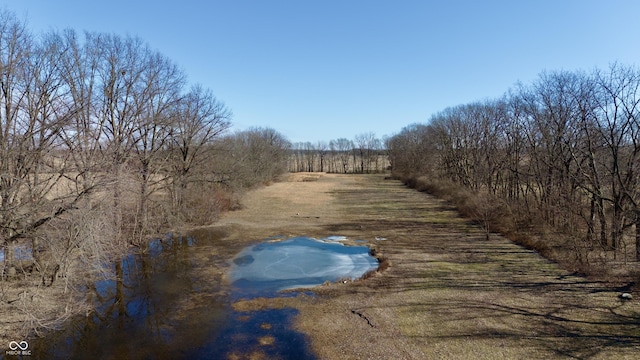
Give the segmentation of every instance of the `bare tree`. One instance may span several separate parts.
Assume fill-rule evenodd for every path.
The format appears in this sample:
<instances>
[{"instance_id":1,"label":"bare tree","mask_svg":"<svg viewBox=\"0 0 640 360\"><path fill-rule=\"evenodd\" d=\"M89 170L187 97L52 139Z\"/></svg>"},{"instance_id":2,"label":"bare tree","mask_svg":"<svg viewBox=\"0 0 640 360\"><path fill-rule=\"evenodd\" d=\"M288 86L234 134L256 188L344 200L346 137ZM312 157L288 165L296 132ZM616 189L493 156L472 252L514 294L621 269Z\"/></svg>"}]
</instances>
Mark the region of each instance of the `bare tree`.
<instances>
[{"instance_id":1,"label":"bare tree","mask_svg":"<svg viewBox=\"0 0 640 360\"><path fill-rule=\"evenodd\" d=\"M209 91L199 86L195 86L180 101L173 116L174 133L169 148L173 158L172 181L173 207L177 209L182 208L184 196L189 183L195 180L190 177L195 165L199 162L205 162L210 155L211 143L230 127L231 111Z\"/></svg>"},{"instance_id":2,"label":"bare tree","mask_svg":"<svg viewBox=\"0 0 640 360\"><path fill-rule=\"evenodd\" d=\"M136 162L135 166L140 189L138 194L139 198L136 216L133 240L139 243L148 235L149 217L149 202L152 195L159 190L169 172L169 155L166 150L175 130L173 114L174 109L178 104L185 81L184 75L170 60L158 53L150 53L148 57L148 63L144 68L141 78L142 84L141 91L134 94L136 106L141 108L140 115L136 118L137 124L133 129L132 135L136 144L133 148Z\"/></svg>"},{"instance_id":3,"label":"bare tree","mask_svg":"<svg viewBox=\"0 0 640 360\"><path fill-rule=\"evenodd\" d=\"M349 140L345 138L340 138L335 141L336 143L336 150L338 153L339 160L341 167L341 172L346 174L349 170L350 157L350 153L353 148L353 143Z\"/></svg>"},{"instance_id":4,"label":"bare tree","mask_svg":"<svg viewBox=\"0 0 640 360\"><path fill-rule=\"evenodd\" d=\"M316 168L316 158L317 154L316 147L310 142L305 142L303 145L303 153L306 160L306 167L305 171L310 172L314 172Z\"/></svg>"},{"instance_id":5,"label":"bare tree","mask_svg":"<svg viewBox=\"0 0 640 360\"><path fill-rule=\"evenodd\" d=\"M327 162L328 149L328 145L326 142L320 141L319 141L315 147L318 154L319 164L319 170L320 172L324 172L326 171L325 167Z\"/></svg>"},{"instance_id":6,"label":"bare tree","mask_svg":"<svg viewBox=\"0 0 640 360\"><path fill-rule=\"evenodd\" d=\"M233 161L228 165L234 169L226 172L232 172L235 183L245 188L251 187L257 184L263 184L274 180L287 169L286 164L289 156L290 144L286 138L275 130L271 128L252 128L247 130L236 133L227 137L226 142L228 151L224 154L229 154ZM217 167L213 167L216 171L220 171Z\"/></svg>"},{"instance_id":7,"label":"bare tree","mask_svg":"<svg viewBox=\"0 0 640 360\"><path fill-rule=\"evenodd\" d=\"M77 190L66 182L70 172L67 155L60 146L59 135L76 112L76 108L68 103L69 90L59 75L60 54L64 52L57 42L47 39L40 44L36 44L20 23L8 13L0 13L0 187L0 236L6 257L5 266L12 266L13 245L20 239L28 238L37 241L32 235L40 227L75 207L78 202L90 193L92 189ZM33 244L34 249L38 248L37 244Z\"/></svg>"},{"instance_id":8,"label":"bare tree","mask_svg":"<svg viewBox=\"0 0 640 360\"><path fill-rule=\"evenodd\" d=\"M144 111L144 106L136 100L145 85L143 76L147 68L149 51L140 39L128 37L124 38L114 35L99 35L94 38L97 46L102 47L98 75L103 91L97 113L105 145L102 149L111 162L112 185L113 219L116 229L123 229L124 206L122 202L124 198L122 194L124 184L129 185L124 181L125 165L130 161L139 139L134 136L140 125L139 119ZM120 235L116 241L122 241Z\"/></svg>"},{"instance_id":9,"label":"bare tree","mask_svg":"<svg viewBox=\"0 0 640 360\"><path fill-rule=\"evenodd\" d=\"M407 177L432 172L433 157L437 156L436 148L433 149L435 136L428 135L434 128L421 124L412 124L402 129L401 132L387 139L386 143L389 153L389 160L391 163L392 171L396 176L403 177Z\"/></svg>"},{"instance_id":10,"label":"bare tree","mask_svg":"<svg viewBox=\"0 0 640 360\"><path fill-rule=\"evenodd\" d=\"M618 246L624 230L632 225L636 225L636 258L640 261L640 209L639 205L640 194L638 190L640 165L640 125L638 117L640 116L640 72L634 68L614 64L610 68L608 73L596 72L596 81L600 90L597 111L599 130L604 142L608 160L598 165L606 169L609 181L610 196L607 200L611 201L612 207L611 242L610 246L615 250Z\"/></svg>"},{"instance_id":11,"label":"bare tree","mask_svg":"<svg viewBox=\"0 0 640 360\"><path fill-rule=\"evenodd\" d=\"M61 55L59 63L60 75L69 90L69 106L74 109L73 116L60 133L60 140L63 144L73 171L68 180L73 182L79 192L94 188L101 188L105 183L105 174L104 170L108 164L102 151L103 143L104 118L98 117L99 104L103 95L101 85L98 81L99 69L101 62L102 51L98 35L86 33L83 41L75 31L65 30L62 34L50 34L65 50Z\"/></svg>"},{"instance_id":12,"label":"bare tree","mask_svg":"<svg viewBox=\"0 0 640 360\"><path fill-rule=\"evenodd\" d=\"M305 160L304 147L304 143L298 142L291 145L291 157L289 163L289 171L294 172L300 172L305 171L306 165Z\"/></svg>"}]
</instances>

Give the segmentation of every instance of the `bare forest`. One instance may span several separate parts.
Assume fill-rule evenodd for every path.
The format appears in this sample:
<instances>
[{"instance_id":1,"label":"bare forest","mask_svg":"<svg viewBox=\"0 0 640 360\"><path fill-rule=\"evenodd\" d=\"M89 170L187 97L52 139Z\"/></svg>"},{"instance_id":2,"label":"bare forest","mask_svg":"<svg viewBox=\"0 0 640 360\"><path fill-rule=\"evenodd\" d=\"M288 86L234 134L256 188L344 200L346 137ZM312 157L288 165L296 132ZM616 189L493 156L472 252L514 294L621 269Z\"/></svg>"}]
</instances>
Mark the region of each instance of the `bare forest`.
<instances>
[{"instance_id":1,"label":"bare forest","mask_svg":"<svg viewBox=\"0 0 640 360\"><path fill-rule=\"evenodd\" d=\"M532 84L520 84L502 98L452 107L434 115L427 124L416 124L408 126L386 141L394 175L413 186L449 199L464 212L484 225L488 236L494 231L509 235L512 239L564 263L580 273L617 274L638 274L636 265L640 258L640 73L636 67L613 64L607 69L597 69L590 72L545 72Z\"/></svg>"},{"instance_id":2,"label":"bare forest","mask_svg":"<svg viewBox=\"0 0 640 360\"><path fill-rule=\"evenodd\" d=\"M232 134L228 133L232 112L208 89L190 83L176 64L137 38L90 32L80 34L72 30L56 31L35 35L10 12L0 10L0 302L7 324L20 322L23 332L56 327L67 318L87 309L87 293L95 280L123 275L117 259L133 249L143 250L149 239L185 225L209 224L223 211L235 206L235 197L242 190L271 180L286 170L286 159L290 145L282 135L271 129L258 128Z\"/></svg>"}]
</instances>

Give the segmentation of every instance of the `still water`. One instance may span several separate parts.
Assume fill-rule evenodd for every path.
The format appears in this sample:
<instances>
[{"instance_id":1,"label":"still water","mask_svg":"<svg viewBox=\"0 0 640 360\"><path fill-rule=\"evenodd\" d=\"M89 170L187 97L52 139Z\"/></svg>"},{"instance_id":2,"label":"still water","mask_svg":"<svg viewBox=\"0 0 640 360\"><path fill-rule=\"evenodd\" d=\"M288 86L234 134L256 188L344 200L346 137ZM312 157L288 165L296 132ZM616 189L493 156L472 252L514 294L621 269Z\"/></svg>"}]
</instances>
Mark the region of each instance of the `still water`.
<instances>
[{"instance_id":1,"label":"still water","mask_svg":"<svg viewBox=\"0 0 640 360\"><path fill-rule=\"evenodd\" d=\"M169 237L162 240L153 240L144 254L131 255L114 265L114 272L121 281L107 280L97 282L94 289L88 289L97 308L93 314L69 322L66 328L30 343L31 359L219 359L244 358L315 359L304 335L293 330L290 325L297 311L289 308L244 312L236 311L230 306L233 301L261 296L284 296L277 291L287 288L307 287L343 278L356 278L377 267L377 261L369 255L367 247L347 247L328 238L321 241L303 237L274 242L270 240L244 249L232 259L222 259L210 250L212 245L192 237ZM230 282L222 281L222 276L203 276L193 269L202 269L212 262L218 267L231 263Z\"/></svg>"},{"instance_id":2,"label":"still water","mask_svg":"<svg viewBox=\"0 0 640 360\"><path fill-rule=\"evenodd\" d=\"M342 237L331 237L323 239L316 239L305 237L297 237L286 240L266 242L248 247L238 254L233 260L234 265L231 270L230 278L237 293L258 296L271 295L277 291L296 288L306 288L316 286L328 281L332 282L342 279L357 279L367 272L377 269L378 261L370 255L367 246L344 246L340 241Z\"/></svg>"}]
</instances>

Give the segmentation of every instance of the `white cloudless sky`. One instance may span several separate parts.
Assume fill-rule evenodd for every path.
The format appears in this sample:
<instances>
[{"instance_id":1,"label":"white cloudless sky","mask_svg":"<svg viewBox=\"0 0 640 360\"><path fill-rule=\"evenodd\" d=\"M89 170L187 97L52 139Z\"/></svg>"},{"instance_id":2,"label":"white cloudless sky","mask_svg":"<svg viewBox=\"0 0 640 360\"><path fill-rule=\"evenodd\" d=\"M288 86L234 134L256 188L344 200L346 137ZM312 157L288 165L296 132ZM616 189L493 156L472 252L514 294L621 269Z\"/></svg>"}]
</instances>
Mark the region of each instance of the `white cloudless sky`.
<instances>
[{"instance_id":1,"label":"white cloudless sky","mask_svg":"<svg viewBox=\"0 0 640 360\"><path fill-rule=\"evenodd\" d=\"M358 134L372 132L381 138L396 133L411 123L426 123L433 114L451 106L500 97L517 82L532 83L542 71L604 69L614 62L636 66L640 58L640 0L603 0L469 1L289 0L161 1L114 0L106 1L0 0L0 6L15 13L35 33L67 29L137 36L178 64L186 73L190 81L211 89L233 112L234 129L240 130L252 127L273 127L293 142L326 141L343 137L352 139Z\"/></svg>"}]
</instances>

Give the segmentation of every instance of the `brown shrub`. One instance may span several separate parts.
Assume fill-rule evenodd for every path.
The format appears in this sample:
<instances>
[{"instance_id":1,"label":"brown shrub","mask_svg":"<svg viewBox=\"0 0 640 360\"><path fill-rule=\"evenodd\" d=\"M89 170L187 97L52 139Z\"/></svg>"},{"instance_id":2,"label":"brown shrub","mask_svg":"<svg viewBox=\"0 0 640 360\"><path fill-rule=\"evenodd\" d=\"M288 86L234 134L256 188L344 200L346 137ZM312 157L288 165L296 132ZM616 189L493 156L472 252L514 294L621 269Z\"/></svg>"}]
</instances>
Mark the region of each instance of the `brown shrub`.
<instances>
[{"instance_id":1,"label":"brown shrub","mask_svg":"<svg viewBox=\"0 0 640 360\"><path fill-rule=\"evenodd\" d=\"M214 184L203 186L194 186L187 189L181 209L175 209L175 216L178 220L178 226L186 224L194 226L210 225L218 219L221 213L240 209L241 205L239 199L241 193L223 185Z\"/></svg>"},{"instance_id":2,"label":"brown shrub","mask_svg":"<svg viewBox=\"0 0 640 360\"><path fill-rule=\"evenodd\" d=\"M386 257L383 256L378 259L379 263L378 269L376 271L378 272L382 272L388 269L391 265L391 264L390 260Z\"/></svg>"},{"instance_id":3,"label":"brown shrub","mask_svg":"<svg viewBox=\"0 0 640 360\"><path fill-rule=\"evenodd\" d=\"M210 224L218 218L221 211L230 207L230 200L222 192L210 188L206 189L199 187L188 188L188 190L185 194L184 203L181 209L177 209L180 213L178 217L185 222L197 226Z\"/></svg>"}]
</instances>

